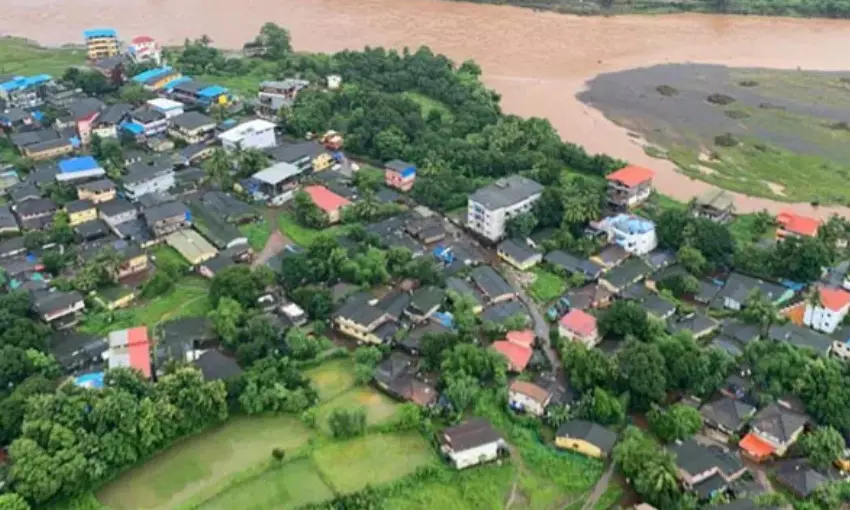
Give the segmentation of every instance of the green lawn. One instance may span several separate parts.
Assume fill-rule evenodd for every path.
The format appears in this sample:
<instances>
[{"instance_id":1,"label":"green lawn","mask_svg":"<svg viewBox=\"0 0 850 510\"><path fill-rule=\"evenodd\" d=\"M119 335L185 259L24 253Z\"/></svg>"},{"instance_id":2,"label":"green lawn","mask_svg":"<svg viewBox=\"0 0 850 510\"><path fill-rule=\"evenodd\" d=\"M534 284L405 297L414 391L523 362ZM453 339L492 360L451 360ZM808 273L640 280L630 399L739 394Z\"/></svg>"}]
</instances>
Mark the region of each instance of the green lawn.
<instances>
[{"instance_id":1,"label":"green lawn","mask_svg":"<svg viewBox=\"0 0 850 510\"><path fill-rule=\"evenodd\" d=\"M290 238L294 242L298 245L304 247L309 246L319 235L327 235L332 237L336 237L345 233L351 229L354 224L342 225L336 225L323 230L316 230L305 227L297 223L293 215L288 212L282 212L279 216L279 227L283 234Z\"/></svg>"},{"instance_id":2,"label":"green lawn","mask_svg":"<svg viewBox=\"0 0 850 510\"><path fill-rule=\"evenodd\" d=\"M565 292L567 285L563 278L555 274L539 268L534 271L535 277L530 289L530 293L534 298L543 303L547 303L559 297Z\"/></svg>"},{"instance_id":3,"label":"green lawn","mask_svg":"<svg viewBox=\"0 0 850 510\"><path fill-rule=\"evenodd\" d=\"M0 74L31 75L46 73L57 77L61 76L66 69L71 66L85 64L85 50L62 48L47 48L39 46L24 39L7 37L0 39Z\"/></svg>"},{"instance_id":4,"label":"green lawn","mask_svg":"<svg viewBox=\"0 0 850 510\"><path fill-rule=\"evenodd\" d=\"M208 74L203 74L196 76L197 79L205 82L217 84L227 88L245 98L251 98L256 97L260 84L264 81L275 79L275 66L273 63L264 61L259 59L251 59L247 61L253 66L250 72L236 76L224 76Z\"/></svg>"},{"instance_id":5,"label":"green lawn","mask_svg":"<svg viewBox=\"0 0 850 510\"><path fill-rule=\"evenodd\" d=\"M185 272L190 266L186 259L173 248L165 244L161 244L152 249L151 256L155 266L162 268L165 267L173 267L178 272Z\"/></svg>"},{"instance_id":6,"label":"green lawn","mask_svg":"<svg viewBox=\"0 0 850 510\"><path fill-rule=\"evenodd\" d=\"M239 231L248 238L248 241L250 245L255 252L260 252L265 246L271 234L270 225L264 220L260 221L262 222L245 224L239 226Z\"/></svg>"},{"instance_id":7,"label":"green lawn","mask_svg":"<svg viewBox=\"0 0 850 510\"><path fill-rule=\"evenodd\" d=\"M386 508L396 510L502 510L505 506L517 468L514 464L509 463L501 466L494 465L465 470L452 475L448 480L436 480L423 483L395 495L386 501ZM516 504L517 509L522 507Z\"/></svg>"},{"instance_id":8,"label":"green lawn","mask_svg":"<svg viewBox=\"0 0 850 510\"><path fill-rule=\"evenodd\" d=\"M350 410L360 408L365 409L368 426L386 422L394 415L398 405L394 400L375 389L367 386L353 388L321 404L318 408L317 421L326 432L327 430L327 421L333 409L345 409Z\"/></svg>"},{"instance_id":9,"label":"green lawn","mask_svg":"<svg viewBox=\"0 0 850 510\"><path fill-rule=\"evenodd\" d=\"M173 508L191 499L202 497L206 493L212 496L221 490L221 485L242 471L252 469L270 457L271 448L278 447L288 450L304 445L312 433L296 419L288 416L270 417L251 417L237 416L212 430L186 439L119 477L98 491L96 498L112 510L161 510Z\"/></svg>"},{"instance_id":10,"label":"green lawn","mask_svg":"<svg viewBox=\"0 0 850 510\"><path fill-rule=\"evenodd\" d=\"M407 91L402 93L402 95L416 103L421 107L423 116L426 117L432 111L436 111L444 115L451 115L451 113L447 106L441 102L417 92Z\"/></svg>"},{"instance_id":11,"label":"green lawn","mask_svg":"<svg viewBox=\"0 0 850 510\"><path fill-rule=\"evenodd\" d=\"M353 362L349 359L335 359L304 372L306 376L310 378L318 392L321 401L328 401L346 392L355 386L355 381L353 369Z\"/></svg>"}]
</instances>

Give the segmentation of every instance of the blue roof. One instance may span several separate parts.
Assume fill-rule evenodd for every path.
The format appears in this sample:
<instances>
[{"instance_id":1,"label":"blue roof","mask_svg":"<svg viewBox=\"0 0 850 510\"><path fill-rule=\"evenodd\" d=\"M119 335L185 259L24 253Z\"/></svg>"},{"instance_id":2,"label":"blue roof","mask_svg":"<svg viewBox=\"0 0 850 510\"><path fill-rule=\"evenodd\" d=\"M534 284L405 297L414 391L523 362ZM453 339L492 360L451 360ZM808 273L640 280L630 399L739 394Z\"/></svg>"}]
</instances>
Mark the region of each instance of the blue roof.
<instances>
[{"instance_id":1,"label":"blue roof","mask_svg":"<svg viewBox=\"0 0 850 510\"><path fill-rule=\"evenodd\" d=\"M171 80L165 84L162 88L169 91L178 85L184 83L192 81L192 77L182 76Z\"/></svg>"},{"instance_id":2,"label":"blue roof","mask_svg":"<svg viewBox=\"0 0 850 510\"><path fill-rule=\"evenodd\" d=\"M628 232L630 234L641 234L649 232L655 229L655 224L651 221L637 216L626 214L619 214L606 220L613 226L619 230Z\"/></svg>"},{"instance_id":3,"label":"blue roof","mask_svg":"<svg viewBox=\"0 0 850 510\"><path fill-rule=\"evenodd\" d=\"M212 85L198 91L198 96L210 98L219 96L228 92L228 89L218 85Z\"/></svg>"},{"instance_id":4,"label":"blue roof","mask_svg":"<svg viewBox=\"0 0 850 510\"><path fill-rule=\"evenodd\" d=\"M0 84L0 89L7 91L17 90L39 85L51 81L52 77L46 74L39 74L41 75L28 76L30 77L17 76L7 81Z\"/></svg>"},{"instance_id":5,"label":"blue roof","mask_svg":"<svg viewBox=\"0 0 850 510\"><path fill-rule=\"evenodd\" d=\"M95 373L84 374L75 378L75 385L82 387L96 389L100 389L104 387L104 372L97 372Z\"/></svg>"},{"instance_id":6,"label":"blue roof","mask_svg":"<svg viewBox=\"0 0 850 510\"><path fill-rule=\"evenodd\" d=\"M139 135L144 133L144 127L138 123L132 122L126 122L121 124L121 128L130 132L134 134Z\"/></svg>"},{"instance_id":7,"label":"blue roof","mask_svg":"<svg viewBox=\"0 0 850 510\"><path fill-rule=\"evenodd\" d=\"M60 161L58 165L60 173L71 173L99 168L101 167L92 156L83 156L81 157L71 158Z\"/></svg>"},{"instance_id":8,"label":"blue roof","mask_svg":"<svg viewBox=\"0 0 850 510\"><path fill-rule=\"evenodd\" d=\"M84 38L109 37L117 37L117 33L116 30L109 28L96 28L94 29L85 30L83 33Z\"/></svg>"},{"instance_id":9,"label":"blue roof","mask_svg":"<svg viewBox=\"0 0 850 510\"><path fill-rule=\"evenodd\" d=\"M401 172L401 176L402 178L406 178L411 177L416 175L416 169L414 166L410 166Z\"/></svg>"},{"instance_id":10,"label":"blue roof","mask_svg":"<svg viewBox=\"0 0 850 510\"><path fill-rule=\"evenodd\" d=\"M155 77L164 75L171 72L172 68L167 66L159 68L151 69L143 72L131 78L134 82L140 83L144 82L150 79Z\"/></svg>"}]
</instances>

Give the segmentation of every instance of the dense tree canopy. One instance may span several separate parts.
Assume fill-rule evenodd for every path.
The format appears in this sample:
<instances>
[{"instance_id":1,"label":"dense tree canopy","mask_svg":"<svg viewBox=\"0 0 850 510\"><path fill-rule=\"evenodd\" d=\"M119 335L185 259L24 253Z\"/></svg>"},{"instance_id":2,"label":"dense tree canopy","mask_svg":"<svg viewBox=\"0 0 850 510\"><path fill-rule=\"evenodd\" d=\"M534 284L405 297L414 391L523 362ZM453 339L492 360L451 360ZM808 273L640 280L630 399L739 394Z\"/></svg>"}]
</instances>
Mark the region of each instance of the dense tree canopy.
<instances>
[{"instance_id":1,"label":"dense tree canopy","mask_svg":"<svg viewBox=\"0 0 850 510\"><path fill-rule=\"evenodd\" d=\"M299 372L293 362L288 357L279 358L267 357L256 362L243 376L243 387L239 400L243 410L249 414L257 414L269 412L284 412L295 413L303 411L316 402L318 396L310 381Z\"/></svg>"}]
</instances>

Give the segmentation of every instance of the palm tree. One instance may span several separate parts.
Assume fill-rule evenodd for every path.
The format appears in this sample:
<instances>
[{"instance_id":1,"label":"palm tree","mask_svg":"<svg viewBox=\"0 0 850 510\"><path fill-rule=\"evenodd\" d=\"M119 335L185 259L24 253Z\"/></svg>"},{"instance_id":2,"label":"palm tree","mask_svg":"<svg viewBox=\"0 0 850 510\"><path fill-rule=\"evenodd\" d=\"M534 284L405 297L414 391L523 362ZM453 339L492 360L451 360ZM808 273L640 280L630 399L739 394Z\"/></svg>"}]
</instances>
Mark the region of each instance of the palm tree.
<instances>
[{"instance_id":1,"label":"palm tree","mask_svg":"<svg viewBox=\"0 0 850 510\"><path fill-rule=\"evenodd\" d=\"M206 169L210 175L211 180L219 185L223 189L229 188L231 181L231 173L232 165L230 157L226 151L222 149L216 149L212 154L206 164Z\"/></svg>"},{"instance_id":2,"label":"palm tree","mask_svg":"<svg viewBox=\"0 0 850 510\"><path fill-rule=\"evenodd\" d=\"M270 161L269 155L262 151L254 148L250 148L238 154L239 168L239 175L243 177L249 176L267 167Z\"/></svg>"}]
</instances>

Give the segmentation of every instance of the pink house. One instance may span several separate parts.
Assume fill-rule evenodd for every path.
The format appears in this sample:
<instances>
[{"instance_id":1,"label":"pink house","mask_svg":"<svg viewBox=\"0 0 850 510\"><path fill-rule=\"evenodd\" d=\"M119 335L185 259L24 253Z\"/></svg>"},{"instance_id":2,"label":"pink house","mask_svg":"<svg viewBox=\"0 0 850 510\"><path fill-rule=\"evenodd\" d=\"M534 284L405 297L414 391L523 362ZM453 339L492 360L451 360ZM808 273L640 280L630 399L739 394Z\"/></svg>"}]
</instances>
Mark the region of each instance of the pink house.
<instances>
[{"instance_id":1,"label":"pink house","mask_svg":"<svg viewBox=\"0 0 850 510\"><path fill-rule=\"evenodd\" d=\"M399 160L393 160L385 163L385 184L389 187L395 188L406 192L411 190L414 184L416 177L416 169L413 164Z\"/></svg>"},{"instance_id":2,"label":"pink house","mask_svg":"<svg viewBox=\"0 0 850 510\"><path fill-rule=\"evenodd\" d=\"M559 333L563 338L582 343L589 348L594 346L599 342L600 338L597 327L597 322L595 317L581 310L574 308L559 321Z\"/></svg>"}]
</instances>

